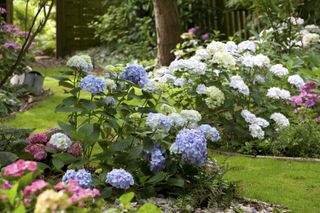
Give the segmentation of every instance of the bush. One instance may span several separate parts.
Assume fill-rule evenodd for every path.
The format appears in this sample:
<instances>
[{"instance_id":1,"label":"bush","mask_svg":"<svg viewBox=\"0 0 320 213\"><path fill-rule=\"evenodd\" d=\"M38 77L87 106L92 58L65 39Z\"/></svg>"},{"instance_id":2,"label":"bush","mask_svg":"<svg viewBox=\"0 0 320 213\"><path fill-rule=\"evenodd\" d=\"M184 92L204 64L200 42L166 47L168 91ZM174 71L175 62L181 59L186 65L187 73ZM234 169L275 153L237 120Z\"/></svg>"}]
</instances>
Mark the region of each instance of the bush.
<instances>
[{"instance_id":1,"label":"bush","mask_svg":"<svg viewBox=\"0 0 320 213\"><path fill-rule=\"evenodd\" d=\"M276 141L274 141L273 147L275 154L285 156L295 157L299 157L320 158L320 143L319 145L320 131L319 125L313 120L307 120L300 123L289 127L280 132L279 136Z\"/></svg>"}]
</instances>

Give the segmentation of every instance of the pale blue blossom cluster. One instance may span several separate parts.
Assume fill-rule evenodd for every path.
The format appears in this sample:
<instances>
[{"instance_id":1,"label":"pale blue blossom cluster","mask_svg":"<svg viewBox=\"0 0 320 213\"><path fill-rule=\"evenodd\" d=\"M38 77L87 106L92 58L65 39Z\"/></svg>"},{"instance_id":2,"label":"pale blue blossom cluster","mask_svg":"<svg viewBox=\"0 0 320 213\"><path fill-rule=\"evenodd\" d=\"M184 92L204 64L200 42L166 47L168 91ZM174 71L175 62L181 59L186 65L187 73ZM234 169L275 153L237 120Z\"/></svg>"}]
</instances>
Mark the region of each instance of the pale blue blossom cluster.
<instances>
[{"instance_id":1,"label":"pale blue blossom cluster","mask_svg":"<svg viewBox=\"0 0 320 213\"><path fill-rule=\"evenodd\" d=\"M131 188L129 187L134 185L134 180L132 175L128 172L123 169L113 169L111 172L107 173L106 179L106 183L107 183L116 188L121 189L126 189L124 190Z\"/></svg>"},{"instance_id":2,"label":"pale blue blossom cluster","mask_svg":"<svg viewBox=\"0 0 320 213\"><path fill-rule=\"evenodd\" d=\"M84 188L88 188L91 186L92 182L92 177L91 173L90 173L84 169L77 170L70 169L72 170L67 170L62 179L63 182L65 183L69 183L70 180L77 180L77 185L82 187Z\"/></svg>"},{"instance_id":3,"label":"pale blue blossom cluster","mask_svg":"<svg viewBox=\"0 0 320 213\"><path fill-rule=\"evenodd\" d=\"M92 62L90 56L86 55L77 55L72 57L68 60L67 65L68 67L78 69L76 70L82 71L88 73L92 71L93 69L93 67Z\"/></svg>"},{"instance_id":4,"label":"pale blue blossom cluster","mask_svg":"<svg viewBox=\"0 0 320 213\"><path fill-rule=\"evenodd\" d=\"M159 144L155 144L152 150L151 151L150 158L149 167L152 172L156 172L160 171L164 169L166 165L166 160L164 156L163 155L164 151Z\"/></svg>"},{"instance_id":5,"label":"pale blue blossom cluster","mask_svg":"<svg viewBox=\"0 0 320 213\"><path fill-rule=\"evenodd\" d=\"M169 69L176 71L182 69L187 69L187 71L191 74L196 74L201 75L205 74L205 73L207 69L207 64L195 59L180 59L174 61L170 64Z\"/></svg>"},{"instance_id":6,"label":"pale blue blossom cluster","mask_svg":"<svg viewBox=\"0 0 320 213\"><path fill-rule=\"evenodd\" d=\"M70 138L66 135L62 133L56 133L52 135L48 143L59 149L64 150L68 149L73 143Z\"/></svg>"},{"instance_id":7,"label":"pale blue blossom cluster","mask_svg":"<svg viewBox=\"0 0 320 213\"><path fill-rule=\"evenodd\" d=\"M213 142L217 142L220 138L220 135L217 129L207 124L202 124L204 125L201 125L197 128L205 135L206 139L207 139Z\"/></svg>"},{"instance_id":8,"label":"pale blue blossom cluster","mask_svg":"<svg viewBox=\"0 0 320 213\"><path fill-rule=\"evenodd\" d=\"M80 81L80 87L84 90L90 93L94 94L98 94L102 92L106 89L106 85L105 81L104 81L98 77L93 75L89 75L85 77Z\"/></svg>"},{"instance_id":9,"label":"pale blue blossom cluster","mask_svg":"<svg viewBox=\"0 0 320 213\"><path fill-rule=\"evenodd\" d=\"M147 76L147 72L145 68L141 66L135 65L131 65L126 67L124 72L122 72L121 77L124 80L130 81L142 88L147 84L148 80Z\"/></svg>"},{"instance_id":10,"label":"pale blue blossom cluster","mask_svg":"<svg viewBox=\"0 0 320 213\"><path fill-rule=\"evenodd\" d=\"M172 122L170 116L164 115L160 113L149 113L146 120L146 125L150 127L154 131L159 129L163 129L167 131L169 131L172 125Z\"/></svg>"},{"instance_id":11,"label":"pale blue blossom cluster","mask_svg":"<svg viewBox=\"0 0 320 213\"><path fill-rule=\"evenodd\" d=\"M171 150L174 150L175 153L181 154L182 160L189 164L197 165L200 166L204 166L206 162L207 152L207 145L205 136L202 132L202 131L194 129L182 129L178 134L175 142L172 146Z\"/></svg>"}]
</instances>

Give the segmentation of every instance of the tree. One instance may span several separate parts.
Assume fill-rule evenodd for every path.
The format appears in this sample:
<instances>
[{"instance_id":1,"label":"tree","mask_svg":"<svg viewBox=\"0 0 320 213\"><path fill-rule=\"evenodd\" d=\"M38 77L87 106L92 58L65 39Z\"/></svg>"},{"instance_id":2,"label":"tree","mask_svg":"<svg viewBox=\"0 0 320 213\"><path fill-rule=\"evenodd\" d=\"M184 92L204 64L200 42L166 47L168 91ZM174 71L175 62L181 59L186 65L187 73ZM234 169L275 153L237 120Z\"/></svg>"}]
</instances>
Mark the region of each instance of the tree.
<instances>
[{"instance_id":1,"label":"tree","mask_svg":"<svg viewBox=\"0 0 320 213\"><path fill-rule=\"evenodd\" d=\"M171 61L173 61L175 57L172 51L176 46L176 45L180 40L181 29L179 16L177 2L176 0L153 0L154 11L155 15L156 26L157 36L157 50L158 48L157 57L158 65L160 66L169 65Z\"/></svg>"}]
</instances>

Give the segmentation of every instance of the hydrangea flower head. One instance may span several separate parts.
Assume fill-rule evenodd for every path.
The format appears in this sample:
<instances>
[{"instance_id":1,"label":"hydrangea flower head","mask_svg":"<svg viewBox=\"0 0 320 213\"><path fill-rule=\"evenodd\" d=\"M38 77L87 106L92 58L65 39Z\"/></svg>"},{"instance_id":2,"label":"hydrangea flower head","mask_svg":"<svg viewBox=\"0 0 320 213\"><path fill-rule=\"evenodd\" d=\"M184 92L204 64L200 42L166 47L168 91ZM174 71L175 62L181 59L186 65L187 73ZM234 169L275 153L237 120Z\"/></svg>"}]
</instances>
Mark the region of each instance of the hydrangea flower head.
<instances>
[{"instance_id":1,"label":"hydrangea flower head","mask_svg":"<svg viewBox=\"0 0 320 213\"><path fill-rule=\"evenodd\" d=\"M47 146L43 144L39 144L35 143L37 144L28 144L27 147L25 147L24 151L32 155L34 159L38 160L42 160L46 158L47 156L46 147Z\"/></svg>"},{"instance_id":2,"label":"hydrangea flower head","mask_svg":"<svg viewBox=\"0 0 320 213\"><path fill-rule=\"evenodd\" d=\"M37 163L33 161L29 161L19 160L16 162L5 167L4 170L3 175L6 176L10 176L19 177L23 175L26 171L29 172L33 172L37 170Z\"/></svg>"},{"instance_id":3,"label":"hydrangea flower head","mask_svg":"<svg viewBox=\"0 0 320 213\"><path fill-rule=\"evenodd\" d=\"M169 116L172 122L172 125L178 127L182 127L186 124L187 120L182 116L180 115L182 114L177 113L173 112L175 113L171 113Z\"/></svg>"},{"instance_id":4,"label":"hydrangea flower head","mask_svg":"<svg viewBox=\"0 0 320 213\"><path fill-rule=\"evenodd\" d=\"M43 132L39 133L36 133L31 135L26 139L28 143L42 143L44 144L48 142L50 138L51 137L49 137L47 132Z\"/></svg>"},{"instance_id":5,"label":"hydrangea flower head","mask_svg":"<svg viewBox=\"0 0 320 213\"><path fill-rule=\"evenodd\" d=\"M295 75L289 76L288 81L289 83L295 86L300 89L304 84L305 84L303 79L302 79L300 75L296 74Z\"/></svg>"},{"instance_id":6,"label":"hydrangea flower head","mask_svg":"<svg viewBox=\"0 0 320 213\"><path fill-rule=\"evenodd\" d=\"M70 138L66 135L62 133L56 133L52 135L50 139L49 144L54 146L55 147L59 149L64 150L68 149L72 144L73 143Z\"/></svg>"},{"instance_id":7,"label":"hydrangea flower head","mask_svg":"<svg viewBox=\"0 0 320 213\"><path fill-rule=\"evenodd\" d=\"M93 94L97 94L103 92L106 88L106 84L103 80L96 76L92 75L88 75L81 80L80 85L81 88L86 91Z\"/></svg>"},{"instance_id":8,"label":"hydrangea flower head","mask_svg":"<svg viewBox=\"0 0 320 213\"><path fill-rule=\"evenodd\" d=\"M134 180L132 175L124 170L125 169L113 169L111 172L107 173L106 179L106 183L107 183L116 188L121 189L129 189L131 185L132 187L134 184Z\"/></svg>"},{"instance_id":9,"label":"hydrangea flower head","mask_svg":"<svg viewBox=\"0 0 320 213\"><path fill-rule=\"evenodd\" d=\"M146 121L146 125L150 127L154 130L161 129L166 129L164 130L169 131L172 125L172 123L170 117L159 113L149 113L147 118Z\"/></svg>"},{"instance_id":10,"label":"hydrangea flower head","mask_svg":"<svg viewBox=\"0 0 320 213\"><path fill-rule=\"evenodd\" d=\"M30 185L26 186L24 190L23 189L23 194L24 196L28 196L42 190L44 188L49 184L45 181L40 179L41 180L36 180L31 183Z\"/></svg>"},{"instance_id":11,"label":"hydrangea flower head","mask_svg":"<svg viewBox=\"0 0 320 213\"><path fill-rule=\"evenodd\" d=\"M163 155L163 151L164 151L160 146L159 144L155 144L152 150L151 149L151 153L149 165L150 169L152 172L156 172L160 171L164 169L166 165L166 160L164 156Z\"/></svg>"},{"instance_id":12,"label":"hydrangea flower head","mask_svg":"<svg viewBox=\"0 0 320 213\"><path fill-rule=\"evenodd\" d=\"M252 137L255 138L260 139L260 140L264 139L264 134L265 134L261 127L257 124L250 124L249 126L249 130Z\"/></svg>"},{"instance_id":13,"label":"hydrangea flower head","mask_svg":"<svg viewBox=\"0 0 320 213\"><path fill-rule=\"evenodd\" d=\"M220 139L220 135L216 128L212 127L211 126L207 124L204 124L200 126L199 125L198 129L203 132L203 133L207 139L213 142L215 142L219 140Z\"/></svg>"},{"instance_id":14,"label":"hydrangea flower head","mask_svg":"<svg viewBox=\"0 0 320 213\"><path fill-rule=\"evenodd\" d=\"M202 95L202 94L206 94L207 90L207 87L203 84L199 84L196 89L196 93Z\"/></svg>"},{"instance_id":15,"label":"hydrangea flower head","mask_svg":"<svg viewBox=\"0 0 320 213\"><path fill-rule=\"evenodd\" d=\"M279 77L283 77L287 75L288 75L289 72L287 68L283 67L283 65L281 64L277 64L272 66L271 65L270 72Z\"/></svg>"},{"instance_id":16,"label":"hydrangea flower head","mask_svg":"<svg viewBox=\"0 0 320 213\"><path fill-rule=\"evenodd\" d=\"M191 124L195 124L199 122L202 118L201 114L198 111L194 110L183 110L179 113L186 122L190 122Z\"/></svg>"},{"instance_id":17,"label":"hydrangea flower head","mask_svg":"<svg viewBox=\"0 0 320 213\"><path fill-rule=\"evenodd\" d=\"M250 92L248 87L240 76L232 76L231 79L230 83L230 87L237 90L241 93L246 96L248 96Z\"/></svg>"},{"instance_id":18,"label":"hydrangea flower head","mask_svg":"<svg viewBox=\"0 0 320 213\"><path fill-rule=\"evenodd\" d=\"M131 65L126 67L124 72L122 74L122 79L125 80L130 81L142 88L146 85L148 80L147 76L147 72L145 68L141 66L135 65Z\"/></svg>"},{"instance_id":19,"label":"hydrangea flower head","mask_svg":"<svg viewBox=\"0 0 320 213\"><path fill-rule=\"evenodd\" d=\"M90 56L84 55L77 55L72 57L68 60L67 65L68 67L77 69L78 70L88 73L92 71L93 69L92 61L91 60Z\"/></svg>"},{"instance_id":20,"label":"hydrangea flower head","mask_svg":"<svg viewBox=\"0 0 320 213\"><path fill-rule=\"evenodd\" d=\"M207 98L205 99L206 105L207 103L208 108L212 109L216 109L215 108L223 105L225 100L225 97L223 92L218 88L214 86L211 86L207 88L206 92Z\"/></svg>"},{"instance_id":21,"label":"hydrangea flower head","mask_svg":"<svg viewBox=\"0 0 320 213\"><path fill-rule=\"evenodd\" d=\"M275 121L277 125L281 128L289 126L290 124L289 120L282 114L280 113L273 113L270 118L271 119Z\"/></svg>"},{"instance_id":22,"label":"hydrangea flower head","mask_svg":"<svg viewBox=\"0 0 320 213\"><path fill-rule=\"evenodd\" d=\"M62 180L64 183L68 183L72 180L77 180L77 185L84 188L88 188L91 186L92 182L92 177L91 173L87 172L85 169L81 169L79 170L67 170L67 171L64 175L62 179Z\"/></svg>"},{"instance_id":23,"label":"hydrangea flower head","mask_svg":"<svg viewBox=\"0 0 320 213\"><path fill-rule=\"evenodd\" d=\"M287 90L281 89L277 87L273 87L269 89L268 90L267 94L266 96L271 98L274 99L278 100L281 99L286 100L290 100L291 96L289 91Z\"/></svg>"},{"instance_id":24,"label":"hydrangea flower head","mask_svg":"<svg viewBox=\"0 0 320 213\"><path fill-rule=\"evenodd\" d=\"M247 51L255 52L256 50L256 44L252 41L247 40L245 41L244 41L238 44L238 49L240 53Z\"/></svg>"},{"instance_id":25,"label":"hydrangea flower head","mask_svg":"<svg viewBox=\"0 0 320 213\"><path fill-rule=\"evenodd\" d=\"M202 132L202 131L194 129L182 129L178 134L176 138L175 145L177 153L181 154L183 160L187 163L196 165L200 166L204 166L206 161L207 153L207 149L206 145L207 145L205 136Z\"/></svg>"}]
</instances>

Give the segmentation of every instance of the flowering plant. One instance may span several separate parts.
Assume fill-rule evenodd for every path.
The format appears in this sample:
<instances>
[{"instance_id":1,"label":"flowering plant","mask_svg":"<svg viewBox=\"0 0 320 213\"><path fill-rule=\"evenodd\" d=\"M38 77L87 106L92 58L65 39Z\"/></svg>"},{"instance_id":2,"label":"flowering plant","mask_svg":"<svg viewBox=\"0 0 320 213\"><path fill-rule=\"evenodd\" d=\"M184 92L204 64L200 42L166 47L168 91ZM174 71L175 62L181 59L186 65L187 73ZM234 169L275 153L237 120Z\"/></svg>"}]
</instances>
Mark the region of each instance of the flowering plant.
<instances>
[{"instance_id":1,"label":"flowering plant","mask_svg":"<svg viewBox=\"0 0 320 213\"><path fill-rule=\"evenodd\" d=\"M178 110L170 105L162 95L165 85L152 80L148 76L147 71L144 67L137 65L120 66L118 67L108 66L102 75L94 72L85 72L85 66L72 65L69 74L71 78L60 78L60 85L65 86L70 94L57 108L57 112L69 112L69 123L60 123L60 127L73 140L79 141L84 149L83 166L88 169L90 161L96 161L100 168L96 170L99 181L95 181L96 186L107 187L102 194L110 194L111 190L120 193L124 190L130 190L140 188L147 188L151 192L166 190L177 188L189 187L193 179L209 170L207 162L207 143L215 142L220 139L219 131L212 125L207 125L201 121L201 114L194 110ZM77 175L77 171L69 170L64 177L66 181ZM86 172L81 172L84 182L91 180ZM96 146L100 146L100 152L94 151Z\"/></svg>"}]
</instances>

